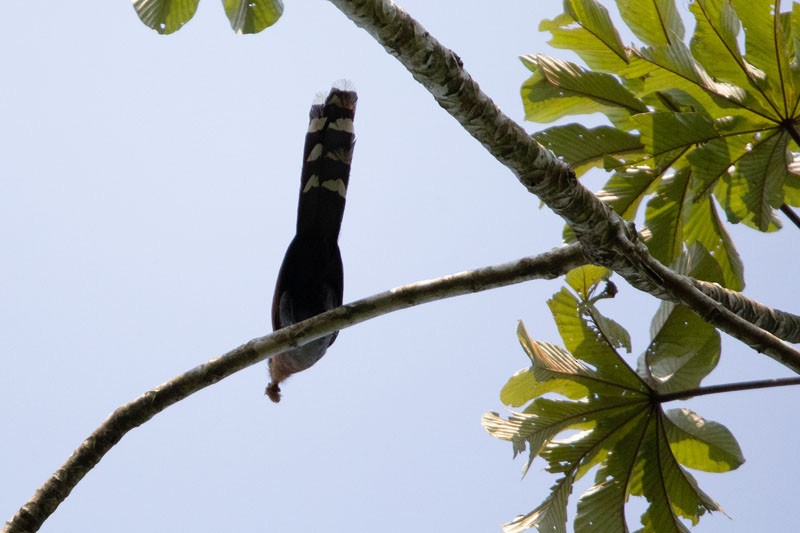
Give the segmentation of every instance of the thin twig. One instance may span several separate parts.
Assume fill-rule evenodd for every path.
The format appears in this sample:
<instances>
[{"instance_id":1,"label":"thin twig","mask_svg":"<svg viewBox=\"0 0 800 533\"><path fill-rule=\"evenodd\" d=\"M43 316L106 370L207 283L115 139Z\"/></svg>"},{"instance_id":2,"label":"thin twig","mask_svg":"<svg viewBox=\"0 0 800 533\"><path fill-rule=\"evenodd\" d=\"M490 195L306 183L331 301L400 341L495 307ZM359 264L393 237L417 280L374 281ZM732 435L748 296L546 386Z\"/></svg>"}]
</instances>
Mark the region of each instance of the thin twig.
<instances>
[{"instance_id":1,"label":"thin twig","mask_svg":"<svg viewBox=\"0 0 800 533\"><path fill-rule=\"evenodd\" d=\"M800 377L792 377L788 378L779 378L736 383L699 387L698 388L658 395L657 399L662 403L673 401L680 400L706 395L730 392L760 389L796 385L800 385Z\"/></svg>"},{"instance_id":2,"label":"thin twig","mask_svg":"<svg viewBox=\"0 0 800 533\"><path fill-rule=\"evenodd\" d=\"M402 286L340 307L305 321L253 340L148 391L139 397L117 409L76 449L65 463L38 489L34 495L5 525L2 533L25 533L37 531L79 482L126 433L143 424L168 407L198 391L290 347L296 347L328 334L385 314L428 302L482 291L535 279L553 279L586 262L579 245L572 245L536 256L497 266L492 266Z\"/></svg>"},{"instance_id":3,"label":"thin twig","mask_svg":"<svg viewBox=\"0 0 800 533\"><path fill-rule=\"evenodd\" d=\"M782 204L780 209L784 214L796 227L800 228L800 217L791 207L786 204Z\"/></svg>"}]
</instances>

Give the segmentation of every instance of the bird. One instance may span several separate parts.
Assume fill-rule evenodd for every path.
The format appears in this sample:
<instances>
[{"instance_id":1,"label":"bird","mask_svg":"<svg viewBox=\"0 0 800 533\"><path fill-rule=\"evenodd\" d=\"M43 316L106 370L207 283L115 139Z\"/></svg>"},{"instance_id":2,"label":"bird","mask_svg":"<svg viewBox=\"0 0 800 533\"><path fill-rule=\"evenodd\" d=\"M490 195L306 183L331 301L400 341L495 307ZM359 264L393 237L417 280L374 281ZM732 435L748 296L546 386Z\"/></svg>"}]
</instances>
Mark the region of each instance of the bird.
<instances>
[{"instance_id":1,"label":"bird","mask_svg":"<svg viewBox=\"0 0 800 533\"><path fill-rule=\"evenodd\" d=\"M343 266L338 241L344 211L355 140L353 125L358 94L346 85L342 87L334 86L325 99L319 99L313 104L309 113L309 125L305 140L295 235L288 247L278 274L272 304L272 329L277 330L307 319L341 305L343 300ZM268 365L271 380L264 393L274 402L279 402L281 398L280 384L291 375L309 368L319 360L339 335L337 331L303 345L277 354L269 359Z\"/></svg>"}]
</instances>

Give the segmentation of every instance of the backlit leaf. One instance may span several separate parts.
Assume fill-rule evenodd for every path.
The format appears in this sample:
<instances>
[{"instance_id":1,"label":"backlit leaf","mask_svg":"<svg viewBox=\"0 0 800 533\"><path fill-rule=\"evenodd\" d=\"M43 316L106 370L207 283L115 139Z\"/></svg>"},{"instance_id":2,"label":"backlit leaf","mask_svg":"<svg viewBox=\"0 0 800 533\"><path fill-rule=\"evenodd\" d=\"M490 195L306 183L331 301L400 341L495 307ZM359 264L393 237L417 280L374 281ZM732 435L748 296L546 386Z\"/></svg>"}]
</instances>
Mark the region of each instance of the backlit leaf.
<instances>
[{"instance_id":1,"label":"backlit leaf","mask_svg":"<svg viewBox=\"0 0 800 533\"><path fill-rule=\"evenodd\" d=\"M616 0L622 18L635 35L646 44L651 46L668 45L674 40L683 40L685 30L673 0L652 0L648 1L634 0Z\"/></svg>"},{"instance_id":2,"label":"backlit leaf","mask_svg":"<svg viewBox=\"0 0 800 533\"><path fill-rule=\"evenodd\" d=\"M178 30L194 16L199 2L199 0L133 0L133 6L141 21L146 25L161 34L170 34Z\"/></svg>"},{"instance_id":3,"label":"backlit leaf","mask_svg":"<svg viewBox=\"0 0 800 533\"><path fill-rule=\"evenodd\" d=\"M696 413L686 408L667 410L665 421L665 430L672 450L677 460L688 467L698 470L710 472L724 472L736 469L743 464L745 460L737 441L726 427L714 421L705 420Z\"/></svg>"},{"instance_id":4,"label":"backlit leaf","mask_svg":"<svg viewBox=\"0 0 800 533\"><path fill-rule=\"evenodd\" d=\"M647 111L646 106L619 83L615 77L607 74L588 71L573 63L536 54L521 57L523 64L534 73L523 85L521 91L527 120L542 122L549 122L567 115L600 112L605 114L613 121L624 121L629 115Z\"/></svg>"},{"instance_id":5,"label":"backlit leaf","mask_svg":"<svg viewBox=\"0 0 800 533\"><path fill-rule=\"evenodd\" d=\"M238 34L255 34L272 25L279 19L283 11L283 5L282 0L223 0L225 11L233 30Z\"/></svg>"}]
</instances>

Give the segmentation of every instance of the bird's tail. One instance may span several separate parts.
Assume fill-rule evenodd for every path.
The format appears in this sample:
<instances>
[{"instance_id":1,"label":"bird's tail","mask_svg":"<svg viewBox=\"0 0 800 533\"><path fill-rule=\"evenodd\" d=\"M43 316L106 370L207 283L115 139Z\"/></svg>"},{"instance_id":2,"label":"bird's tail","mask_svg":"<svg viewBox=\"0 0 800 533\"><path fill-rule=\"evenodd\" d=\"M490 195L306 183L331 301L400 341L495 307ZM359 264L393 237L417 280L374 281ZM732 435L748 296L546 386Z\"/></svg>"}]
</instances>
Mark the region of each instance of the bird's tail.
<instances>
[{"instance_id":1,"label":"bird's tail","mask_svg":"<svg viewBox=\"0 0 800 533\"><path fill-rule=\"evenodd\" d=\"M297 234L329 239L336 243L340 229L345 205L346 195L355 140L353 125L357 96L354 91L334 87L323 102L313 104L309 115L310 121L305 143L297 223Z\"/></svg>"}]
</instances>

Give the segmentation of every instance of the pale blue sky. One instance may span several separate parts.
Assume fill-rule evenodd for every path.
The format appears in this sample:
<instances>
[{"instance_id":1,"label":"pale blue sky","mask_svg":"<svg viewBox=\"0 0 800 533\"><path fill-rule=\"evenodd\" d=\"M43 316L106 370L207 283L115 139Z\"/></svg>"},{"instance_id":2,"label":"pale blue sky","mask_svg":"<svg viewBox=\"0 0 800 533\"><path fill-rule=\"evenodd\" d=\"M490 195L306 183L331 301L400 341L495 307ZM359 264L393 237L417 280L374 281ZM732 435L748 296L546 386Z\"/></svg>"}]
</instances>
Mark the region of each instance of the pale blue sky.
<instances>
[{"instance_id":1,"label":"pale blue sky","mask_svg":"<svg viewBox=\"0 0 800 533\"><path fill-rule=\"evenodd\" d=\"M559 245L562 224L451 119L391 56L326 1L289 0L280 23L257 36L234 36L218 2L204 1L187 28L163 38L141 25L128 2L6 2L0 9L3 82L0 86L0 336L4 350L1 378L0 514L5 521L114 408L173 376L269 331L268 309L277 270L292 234L307 111L315 95L340 78L350 79L359 93L356 150L340 244L345 264L346 302L398 285L538 253ZM521 482L522 459L512 463L510 444L491 439L479 423L485 410L502 410L498 390L527 361L515 338L516 320L523 319L534 338L559 342L544 300L561 286L558 281L538 282L436 303L382 317L342 332L322 362L286 383L280 406L265 399L266 363L246 370L171 408L128 436L89 474L44 526L43 532L225 531L284 532L485 532L538 505L554 480L537 461ZM702 398L684 405L730 427L749 461L736 473L698 476L702 486L732 517L705 517L696 532L786 531L793 522L797 473L796 388ZM537 21L560 13L561 1L433 2L409 0L401 4L464 60L466 68L506 113L522 121L519 87L527 73L516 56L536 52L567 54L549 49ZM784 309L796 309L796 257L800 232L791 228L769 237L736 227L732 230L745 261L749 295ZM735 342L726 340L720 369L709 383L788 375L786 370ZM630 329L638 352L645 346L654 302L620 282L621 294L602 309Z\"/></svg>"}]
</instances>

